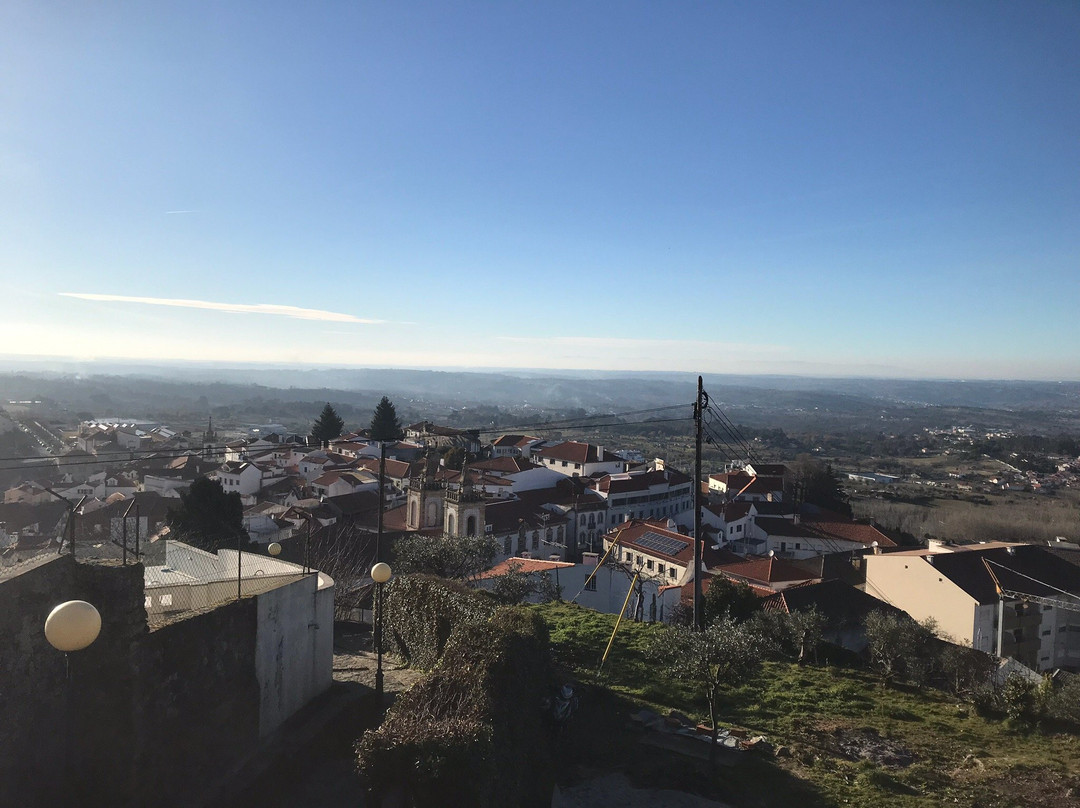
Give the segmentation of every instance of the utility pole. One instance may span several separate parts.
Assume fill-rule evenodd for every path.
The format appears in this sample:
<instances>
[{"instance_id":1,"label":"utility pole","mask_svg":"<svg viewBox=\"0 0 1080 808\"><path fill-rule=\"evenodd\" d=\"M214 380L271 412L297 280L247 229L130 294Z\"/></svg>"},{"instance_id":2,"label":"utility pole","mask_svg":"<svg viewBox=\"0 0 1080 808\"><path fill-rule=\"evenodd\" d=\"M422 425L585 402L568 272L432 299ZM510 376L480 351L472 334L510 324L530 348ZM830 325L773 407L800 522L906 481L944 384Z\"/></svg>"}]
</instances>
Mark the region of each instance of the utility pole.
<instances>
[{"instance_id":1,"label":"utility pole","mask_svg":"<svg viewBox=\"0 0 1080 808\"><path fill-rule=\"evenodd\" d=\"M703 631L705 627L703 606L701 572L703 559L701 510L702 506L701 483L702 461L703 413L709 399L703 388L703 379L699 375L698 380L697 398L694 404L695 438L694 511L694 628Z\"/></svg>"},{"instance_id":2,"label":"utility pole","mask_svg":"<svg viewBox=\"0 0 1080 808\"><path fill-rule=\"evenodd\" d=\"M380 441L380 455L379 472L378 495L378 515L375 560L377 564L382 561L382 553L383 525L385 466L385 441Z\"/></svg>"}]
</instances>

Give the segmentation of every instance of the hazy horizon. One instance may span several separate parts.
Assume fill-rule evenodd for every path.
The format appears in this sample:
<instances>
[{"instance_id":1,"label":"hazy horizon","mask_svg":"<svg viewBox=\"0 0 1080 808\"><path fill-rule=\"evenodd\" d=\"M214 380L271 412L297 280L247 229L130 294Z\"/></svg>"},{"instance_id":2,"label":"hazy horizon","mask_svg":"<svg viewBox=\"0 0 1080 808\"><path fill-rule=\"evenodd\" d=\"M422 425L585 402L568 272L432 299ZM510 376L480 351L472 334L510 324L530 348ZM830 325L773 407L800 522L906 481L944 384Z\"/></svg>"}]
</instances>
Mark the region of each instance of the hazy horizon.
<instances>
[{"instance_id":1,"label":"hazy horizon","mask_svg":"<svg viewBox=\"0 0 1080 808\"><path fill-rule=\"evenodd\" d=\"M638 375L656 377L692 377L697 376L746 378L763 380L770 379L840 380L853 381L864 379L870 381L939 382L961 383L968 381L974 382L1080 384L1080 378L1038 378L959 376L897 376L862 374L781 373L771 372L722 372L651 369L554 368L536 367L481 367L428 365L422 366L327 363L249 362L195 359L152 360L115 357L89 358L55 356L49 357L0 355L0 372L34 372L33 365L48 368L78 367L88 372L111 366L156 369L162 370L176 366L225 371L231 369L289 371L402 371L550 376L568 375L574 377L596 376L602 378ZM69 370L48 370L44 372L73 372Z\"/></svg>"}]
</instances>

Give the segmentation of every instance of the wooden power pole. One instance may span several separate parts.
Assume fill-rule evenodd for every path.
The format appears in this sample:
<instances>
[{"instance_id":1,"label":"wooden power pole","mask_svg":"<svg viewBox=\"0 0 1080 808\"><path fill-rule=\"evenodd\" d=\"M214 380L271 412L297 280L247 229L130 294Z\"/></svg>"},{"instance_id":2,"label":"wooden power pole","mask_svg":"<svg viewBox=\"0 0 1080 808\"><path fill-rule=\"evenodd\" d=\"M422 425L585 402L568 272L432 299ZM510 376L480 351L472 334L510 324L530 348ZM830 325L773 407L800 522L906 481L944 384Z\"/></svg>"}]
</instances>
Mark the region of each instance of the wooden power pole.
<instances>
[{"instance_id":1,"label":"wooden power pole","mask_svg":"<svg viewBox=\"0 0 1080 808\"><path fill-rule=\"evenodd\" d=\"M694 616L694 625L697 630L704 630L705 624L703 606L701 573L703 561L702 528L702 504L701 485L702 463L703 412L708 400L703 387L703 379L699 375L698 382L697 396L694 406L695 436L694 509L694 594L693 602Z\"/></svg>"}]
</instances>

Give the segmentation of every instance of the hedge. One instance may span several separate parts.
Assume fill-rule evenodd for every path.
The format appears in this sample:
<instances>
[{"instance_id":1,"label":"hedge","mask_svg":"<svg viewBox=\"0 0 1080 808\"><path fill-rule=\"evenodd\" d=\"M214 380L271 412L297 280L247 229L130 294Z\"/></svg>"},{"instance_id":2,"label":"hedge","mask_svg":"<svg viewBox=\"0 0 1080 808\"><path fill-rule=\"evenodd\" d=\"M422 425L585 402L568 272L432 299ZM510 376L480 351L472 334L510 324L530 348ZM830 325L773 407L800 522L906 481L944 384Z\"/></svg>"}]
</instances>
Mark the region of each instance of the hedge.
<instances>
[{"instance_id":1,"label":"hedge","mask_svg":"<svg viewBox=\"0 0 1080 808\"><path fill-rule=\"evenodd\" d=\"M485 623L494 613L498 605L489 593L473 589L462 583L427 575L414 574L396 577L387 584L384 596L384 643L412 667L428 671L436 666L454 630L465 625Z\"/></svg>"},{"instance_id":2,"label":"hedge","mask_svg":"<svg viewBox=\"0 0 1080 808\"><path fill-rule=\"evenodd\" d=\"M483 808L550 805L553 782L550 741L541 703L553 686L547 626L538 613L518 608L503 608L485 623L468 622L452 633L438 668L398 697L380 728L367 732L356 746L358 766L377 798L396 792L407 804L422 808L448 805Z\"/></svg>"}]
</instances>

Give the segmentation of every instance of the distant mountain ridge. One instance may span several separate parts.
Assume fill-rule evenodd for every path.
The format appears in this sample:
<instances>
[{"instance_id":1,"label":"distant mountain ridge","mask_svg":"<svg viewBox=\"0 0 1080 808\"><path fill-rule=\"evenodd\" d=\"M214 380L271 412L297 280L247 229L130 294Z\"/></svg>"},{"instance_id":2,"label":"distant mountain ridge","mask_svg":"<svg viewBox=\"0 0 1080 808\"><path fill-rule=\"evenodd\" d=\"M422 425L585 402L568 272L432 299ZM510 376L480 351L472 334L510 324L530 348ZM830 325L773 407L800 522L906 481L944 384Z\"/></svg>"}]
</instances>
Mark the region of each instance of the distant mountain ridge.
<instances>
[{"instance_id":1,"label":"distant mountain ridge","mask_svg":"<svg viewBox=\"0 0 1080 808\"><path fill-rule=\"evenodd\" d=\"M36 394L49 396L48 389L101 386L128 388L140 379L152 383L150 387L188 388L183 397L218 394L227 399L252 396L253 388L261 395L299 401L320 401L339 391L349 399L365 400L374 393L428 401L449 406L575 407L593 411L620 411L694 401L697 376L690 373L515 370L447 370L305 367L172 363L165 365L53 361L39 362L8 360L0 363L0 389L10 398ZM1080 409L1080 382L926 380L706 374L703 381L714 401L734 407L828 408L839 411L891 405L975 408L1022 411L1056 411Z\"/></svg>"}]
</instances>

